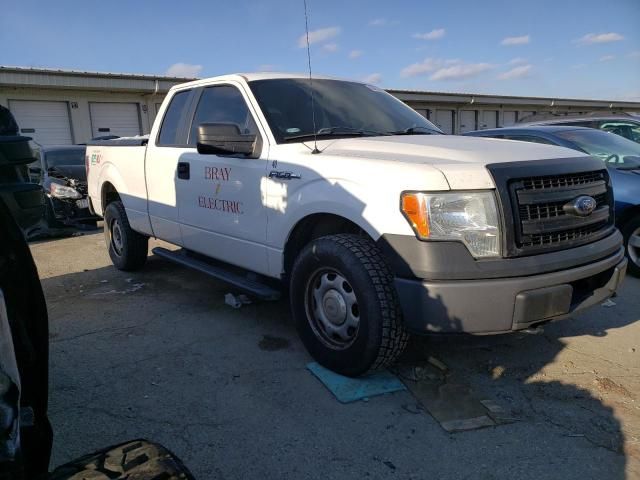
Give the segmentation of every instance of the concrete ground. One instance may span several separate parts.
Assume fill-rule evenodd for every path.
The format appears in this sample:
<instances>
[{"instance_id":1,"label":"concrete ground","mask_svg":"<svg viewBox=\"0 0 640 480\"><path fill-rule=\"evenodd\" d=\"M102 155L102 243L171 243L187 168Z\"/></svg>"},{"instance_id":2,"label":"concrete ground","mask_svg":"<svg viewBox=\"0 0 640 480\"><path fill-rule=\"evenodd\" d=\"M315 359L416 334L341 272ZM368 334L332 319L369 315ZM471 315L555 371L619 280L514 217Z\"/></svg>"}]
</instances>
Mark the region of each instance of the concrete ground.
<instances>
[{"instance_id":1,"label":"concrete ground","mask_svg":"<svg viewBox=\"0 0 640 480\"><path fill-rule=\"evenodd\" d=\"M140 436L160 442L180 456L199 479L325 479L329 478L476 479L518 478L607 479L640 478L640 280L629 277L613 305L597 307L578 317L546 326L543 334L471 338L423 339L413 342L404 362L435 356L449 367L448 381L469 386L478 397L493 400L520 418L516 423L458 433L448 433L405 391L346 405L340 404L304 367L311 359L296 336L286 302L254 304L235 310L224 304L225 285L151 255L145 269L135 273L119 272L110 264L101 232L31 244L47 299L51 326L51 417L55 433L52 466L93 450Z\"/></svg>"}]
</instances>

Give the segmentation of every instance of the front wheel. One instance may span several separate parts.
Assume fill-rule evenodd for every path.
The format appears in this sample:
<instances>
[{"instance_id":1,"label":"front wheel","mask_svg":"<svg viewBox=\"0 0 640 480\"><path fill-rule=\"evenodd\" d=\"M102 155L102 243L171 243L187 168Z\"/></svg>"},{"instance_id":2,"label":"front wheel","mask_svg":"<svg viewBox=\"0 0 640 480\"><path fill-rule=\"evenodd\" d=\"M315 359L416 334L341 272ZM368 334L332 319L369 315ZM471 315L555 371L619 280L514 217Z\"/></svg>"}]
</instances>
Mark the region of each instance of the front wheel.
<instances>
[{"instance_id":1,"label":"front wheel","mask_svg":"<svg viewBox=\"0 0 640 480\"><path fill-rule=\"evenodd\" d=\"M111 260L116 268L126 271L132 271L140 268L146 263L148 252L148 237L145 236L131 229L123 204L119 201L113 201L106 207L104 217L104 230L106 243Z\"/></svg>"},{"instance_id":2,"label":"front wheel","mask_svg":"<svg viewBox=\"0 0 640 480\"><path fill-rule=\"evenodd\" d=\"M629 273L637 277L640 277L640 216L630 220L620 228L624 238L624 242L628 259L629 259L628 269Z\"/></svg>"},{"instance_id":3,"label":"front wheel","mask_svg":"<svg viewBox=\"0 0 640 480\"><path fill-rule=\"evenodd\" d=\"M383 368L393 362L404 350L408 337L402 323L402 316L393 282L393 278L379 251L370 239L350 234L340 234L318 238L305 247L296 260L291 275L290 295L292 312L300 337L312 357L325 367L343 375L358 376L370 370Z\"/></svg>"}]
</instances>

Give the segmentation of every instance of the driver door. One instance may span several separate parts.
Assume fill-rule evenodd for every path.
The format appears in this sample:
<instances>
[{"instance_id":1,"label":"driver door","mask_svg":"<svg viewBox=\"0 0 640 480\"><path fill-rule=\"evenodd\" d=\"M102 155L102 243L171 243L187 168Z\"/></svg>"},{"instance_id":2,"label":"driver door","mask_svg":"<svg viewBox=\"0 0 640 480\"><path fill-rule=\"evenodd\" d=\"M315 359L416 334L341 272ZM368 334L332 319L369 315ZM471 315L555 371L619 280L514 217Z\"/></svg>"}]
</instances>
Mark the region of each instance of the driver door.
<instances>
[{"instance_id":1,"label":"driver door","mask_svg":"<svg viewBox=\"0 0 640 480\"><path fill-rule=\"evenodd\" d=\"M264 137L260 132L241 86L229 83L222 83L206 87L201 90L190 129L188 141L189 147L179 158L176 185L180 224L184 246L193 251L260 273L267 273L266 232L267 221L262 200L262 183L266 174L267 164L266 147L258 158L249 158L243 155L199 154L196 148L198 126L202 123L235 123L243 134L256 134L260 146Z\"/></svg>"}]
</instances>

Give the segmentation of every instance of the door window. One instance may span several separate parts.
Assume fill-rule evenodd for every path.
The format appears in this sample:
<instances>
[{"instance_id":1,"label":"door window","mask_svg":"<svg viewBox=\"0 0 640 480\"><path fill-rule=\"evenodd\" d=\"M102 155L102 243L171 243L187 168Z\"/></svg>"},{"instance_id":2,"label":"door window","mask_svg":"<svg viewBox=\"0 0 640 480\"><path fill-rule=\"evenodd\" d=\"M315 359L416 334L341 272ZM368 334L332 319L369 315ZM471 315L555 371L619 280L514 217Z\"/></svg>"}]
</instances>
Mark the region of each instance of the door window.
<instances>
[{"instance_id":1,"label":"door window","mask_svg":"<svg viewBox=\"0 0 640 480\"><path fill-rule=\"evenodd\" d=\"M601 123L600 129L616 134L633 141L640 143L640 124L636 124L629 122L623 122L609 121Z\"/></svg>"},{"instance_id":2,"label":"door window","mask_svg":"<svg viewBox=\"0 0 640 480\"><path fill-rule=\"evenodd\" d=\"M257 135L258 131L257 126L240 91L236 88L228 85L214 86L205 88L199 100L190 130L189 141L189 145L196 145L197 141L197 130L199 125L203 123L231 123L237 125L240 133Z\"/></svg>"},{"instance_id":3,"label":"door window","mask_svg":"<svg viewBox=\"0 0 640 480\"><path fill-rule=\"evenodd\" d=\"M180 141L180 128L186 109L191 91L188 90L178 92L174 95L164 117L162 124L160 133L157 144L160 145L178 145L183 142Z\"/></svg>"}]
</instances>

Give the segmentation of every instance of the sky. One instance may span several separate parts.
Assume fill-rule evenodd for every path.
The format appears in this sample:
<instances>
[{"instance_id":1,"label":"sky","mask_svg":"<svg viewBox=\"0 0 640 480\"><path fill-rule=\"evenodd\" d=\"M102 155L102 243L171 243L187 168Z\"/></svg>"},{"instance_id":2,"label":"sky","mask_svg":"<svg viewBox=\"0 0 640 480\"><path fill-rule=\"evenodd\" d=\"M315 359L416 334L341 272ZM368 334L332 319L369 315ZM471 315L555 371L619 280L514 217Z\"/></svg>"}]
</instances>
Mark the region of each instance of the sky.
<instances>
[{"instance_id":1,"label":"sky","mask_svg":"<svg viewBox=\"0 0 640 480\"><path fill-rule=\"evenodd\" d=\"M640 101L640 0L460 0L448 1L307 0L312 73L365 81L387 88L433 91ZM83 0L34 1L30 0L0 0L0 65L197 77L205 77L237 72L266 71L307 72L304 0L207 0L157 1L113 0L99 3Z\"/></svg>"}]
</instances>

